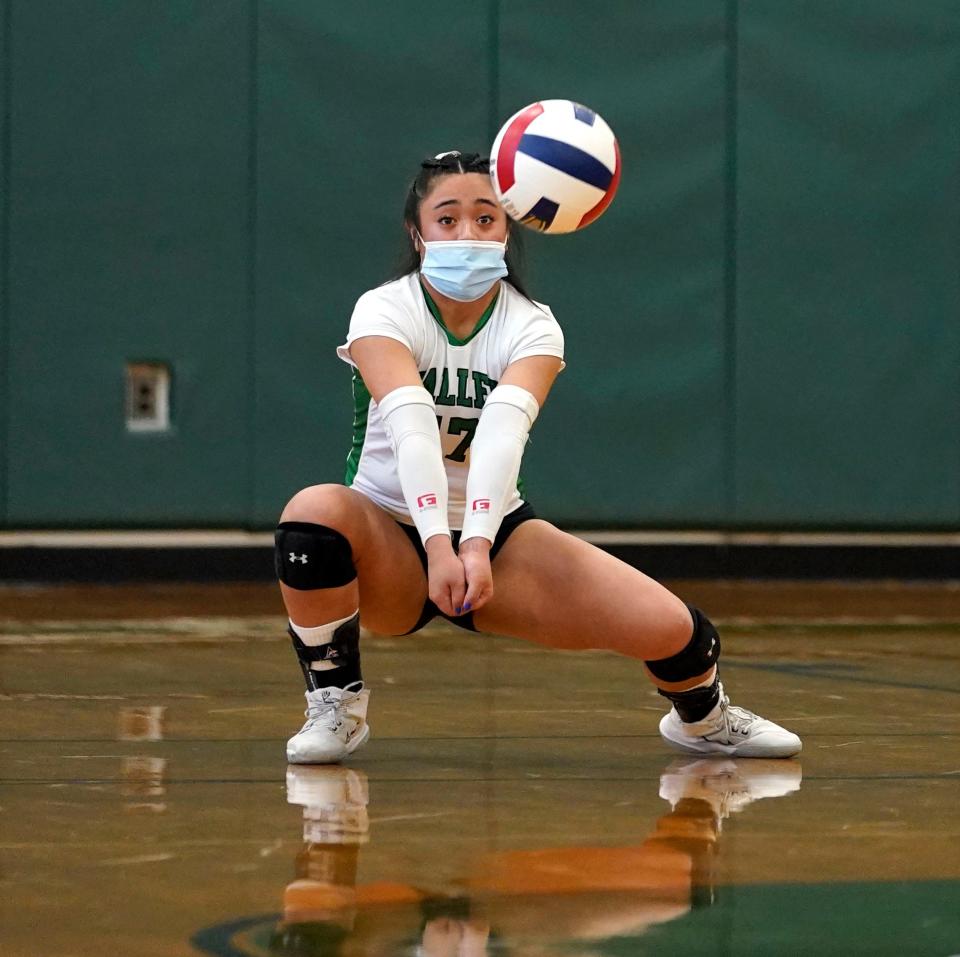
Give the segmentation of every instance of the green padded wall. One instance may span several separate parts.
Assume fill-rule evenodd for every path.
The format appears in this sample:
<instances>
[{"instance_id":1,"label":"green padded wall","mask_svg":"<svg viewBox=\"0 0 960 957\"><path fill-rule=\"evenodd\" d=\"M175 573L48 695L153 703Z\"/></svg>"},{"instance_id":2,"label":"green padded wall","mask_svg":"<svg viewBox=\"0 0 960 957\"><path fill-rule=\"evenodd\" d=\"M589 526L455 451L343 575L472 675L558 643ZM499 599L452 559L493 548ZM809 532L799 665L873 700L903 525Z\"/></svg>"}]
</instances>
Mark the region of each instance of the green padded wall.
<instances>
[{"instance_id":1,"label":"green padded wall","mask_svg":"<svg viewBox=\"0 0 960 957\"><path fill-rule=\"evenodd\" d=\"M382 280L399 244L402 196L422 154L454 147L483 149L491 138L491 95L498 94L494 116L503 117L549 91L578 96L605 114L619 135L629 175L614 209L585 235L564 238L531 236L528 250L533 293L553 305L568 335L570 361L526 455L524 474L536 504L557 520L604 522L719 522L723 511L724 395L723 305L724 175L724 19L717 3L691 3L681 14L667 1L622 9L613 23L589 15L554 17L550 3L514 3L508 16L492 17L490 5L466 7L452 35L441 3L426 4L417 29L410 30L407 10L360 3L335 16L310 2L262 8L260 34L258 250L258 433L256 521L270 522L290 493L309 481L340 481L349 433L348 370L334 356L357 294ZM457 65L455 83L428 83L436 60ZM627 99L612 95L617 89L657 90ZM582 50L594 51L595 63L584 62ZM664 471L676 476L667 488L662 481ZM337 97L316 96L336 88Z\"/></svg>"},{"instance_id":2,"label":"green padded wall","mask_svg":"<svg viewBox=\"0 0 960 957\"><path fill-rule=\"evenodd\" d=\"M350 371L334 357L357 295L386 278L399 247L402 196L424 153L452 148L486 149L500 121L533 99L570 96L599 109L620 137L625 164L620 193L607 215L581 235L529 238L529 286L558 315L567 333L568 362L528 447L523 471L534 503L549 518L576 525L960 528L960 278L957 267L960 14L954 2L667 0L609 3L599 12L535 0L490 0L457 8L432 0L415 5L317 0L0 0L0 524L7 526L271 526L290 493L308 483L341 480L350 433ZM130 360L163 360L172 364L174 429L165 435L130 435L123 424L123 367Z\"/></svg>"},{"instance_id":3,"label":"green padded wall","mask_svg":"<svg viewBox=\"0 0 960 957\"><path fill-rule=\"evenodd\" d=\"M274 524L284 503L301 485L343 480L352 427L351 372L334 354L345 337L353 304L363 291L386 280L401 248L403 204L406 190L425 153L453 148L484 149L490 96L488 9L482 2L457 8L455 31L450 28L450 6L438 0L419 3L414 24L407 5L357 1L348 5L289 0L285 3L262 4L259 24L257 328L256 436L254 524Z\"/></svg>"},{"instance_id":4,"label":"green padded wall","mask_svg":"<svg viewBox=\"0 0 960 957\"><path fill-rule=\"evenodd\" d=\"M8 177L10 142L10 128L9 119L11 84L10 55L10 0L0 0L0 528L4 525L7 510L8 426L7 421L9 366L8 323L9 312L8 301L8 277L9 243L8 212L10 191Z\"/></svg>"},{"instance_id":5,"label":"green padded wall","mask_svg":"<svg viewBox=\"0 0 960 957\"><path fill-rule=\"evenodd\" d=\"M216 524L241 522L247 508L250 448L248 263L249 17L244 5L225 0L168 3L13 1L11 49L12 70L10 191L8 483L7 523L14 525ZM169 361L173 369L174 432L163 435L126 434L123 411L124 363L136 359Z\"/></svg>"},{"instance_id":6,"label":"green padded wall","mask_svg":"<svg viewBox=\"0 0 960 957\"><path fill-rule=\"evenodd\" d=\"M960 217L960 97L960 6L947 0L909 4L880 0L867 4L806 0L802 3L740 3L737 184L736 509L730 521L762 524L957 525L960 515Z\"/></svg>"},{"instance_id":7,"label":"green padded wall","mask_svg":"<svg viewBox=\"0 0 960 957\"><path fill-rule=\"evenodd\" d=\"M534 431L523 463L527 489L539 510L559 521L598 524L716 524L724 519L726 386L724 357L725 5L707 0L679 4L668 0L612 5L604 17L588 6L566 8L561 18L548 0L511 3L501 19L499 115L505 118L529 102L548 97L576 98L598 110L617 133L625 169L617 199L605 215L581 234L537 237L530 244L533 295L549 303L564 327L568 362Z\"/></svg>"}]
</instances>

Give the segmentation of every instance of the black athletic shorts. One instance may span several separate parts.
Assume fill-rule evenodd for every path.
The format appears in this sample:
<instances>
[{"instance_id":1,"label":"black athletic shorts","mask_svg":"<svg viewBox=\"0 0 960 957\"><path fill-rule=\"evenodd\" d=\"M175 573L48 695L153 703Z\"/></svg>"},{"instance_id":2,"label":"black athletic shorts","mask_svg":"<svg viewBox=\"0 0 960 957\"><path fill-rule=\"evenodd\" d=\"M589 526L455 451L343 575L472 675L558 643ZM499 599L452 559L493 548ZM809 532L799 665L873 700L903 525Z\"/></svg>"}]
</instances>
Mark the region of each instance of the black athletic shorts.
<instances>
[{"instance_id":1,"label":"black athletic shorts","mask_svg":"<svg viewBox=\"0 0 960 957\"><path fill-rule=\"evenodd\" d=\"M490 551L491 562L512 533L521 523L537 517L533 507L526 502L512 512L504 516ZM416 625L405 634L416 632L434 618L440 616L461 627L473 631L478 631L473 622L473 613L469 612L459 616L449 616L442 612L428 597ZM402 529L416 549L425 573L428 567L428 560L426 552L416 527L399 521L398 526ZM454 548L458 547L461 534L460 530L454 530L451 535Z\"/></svg>"}]
</instances>

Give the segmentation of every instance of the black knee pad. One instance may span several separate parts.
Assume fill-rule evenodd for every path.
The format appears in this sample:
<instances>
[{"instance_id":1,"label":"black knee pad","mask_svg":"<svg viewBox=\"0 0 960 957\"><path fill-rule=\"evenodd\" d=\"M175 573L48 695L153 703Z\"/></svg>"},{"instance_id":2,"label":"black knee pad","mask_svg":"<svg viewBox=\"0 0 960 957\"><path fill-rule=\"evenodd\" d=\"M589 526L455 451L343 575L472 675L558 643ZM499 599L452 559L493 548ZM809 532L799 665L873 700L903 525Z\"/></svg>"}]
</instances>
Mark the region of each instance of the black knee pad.
<instances>
[{"instance_id":1,"label":"black knee pad","mask_svg":"<svg viewBox=\"0 0 960 957\"><path fill-rule=\"evenodd\" d=\"M275 536L275 568L278 579L289 587L299 590L309 590L338 587L348 584L356 578L350 543L340 532L322 525L302 522L283 522L278 525Z\"/></svg>"},{"instance_id":2,"label":"black knee pad","mask_svg":"<svg viewBox=\"0 0 960 957\"><path fill-rule=\"evenodd\" d=\"M670 657L645 662L646 666L655 677L666 682L680 682L706 673L718 660L721 648L719 635L711 622L699 609L688 605L694 624L693 634L689 642L681 651Z\"/></svg>"}]
</instances>

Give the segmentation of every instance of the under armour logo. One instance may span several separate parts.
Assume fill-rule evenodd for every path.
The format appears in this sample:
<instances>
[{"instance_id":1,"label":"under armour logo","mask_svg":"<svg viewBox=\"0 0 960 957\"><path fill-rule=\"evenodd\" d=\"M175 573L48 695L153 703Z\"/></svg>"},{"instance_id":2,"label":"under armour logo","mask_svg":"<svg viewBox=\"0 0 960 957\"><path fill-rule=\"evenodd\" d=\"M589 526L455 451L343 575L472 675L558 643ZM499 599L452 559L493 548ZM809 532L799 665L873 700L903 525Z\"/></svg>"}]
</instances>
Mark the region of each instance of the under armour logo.
<instances>
[{"instance_id":1,"label":"under armour logo","mask_svg":"<svg viewBox=\"0 0 960 957\"><path fill-rule=\"evenodd\" d=\"M289 555L289 561L292 563L298 562L298 561L304 565L308 563L308 555L305 553L298 556L296 553L292 552Z\"/></svg>"}]
</instances>

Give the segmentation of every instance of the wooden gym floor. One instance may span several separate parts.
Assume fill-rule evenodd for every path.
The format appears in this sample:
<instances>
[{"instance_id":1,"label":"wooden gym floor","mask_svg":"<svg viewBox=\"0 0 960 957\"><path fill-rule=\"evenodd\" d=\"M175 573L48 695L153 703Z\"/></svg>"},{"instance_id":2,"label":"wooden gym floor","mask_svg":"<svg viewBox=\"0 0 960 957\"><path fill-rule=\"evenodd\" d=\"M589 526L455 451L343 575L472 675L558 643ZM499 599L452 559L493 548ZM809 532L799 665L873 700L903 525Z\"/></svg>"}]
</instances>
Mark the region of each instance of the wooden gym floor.
<instances>
[{"instance_id":1,"label":"wooden gym floor","mask_svg":"<svg viewBox=\"0 0 960 957\"><path fill-rule=\"evenodd\" d=\"M836 954L945 955L960 953L960 591L957 585L685 583L670 584L723 626L723 678L733 700L795 729L804 739L804 754L792 761L700 761L668 752L656 732L663 706L635 662L600 653L572 655L437 625L407 639L364 637L363 651L372 741L343 768L287 769L282 743L303 719L300 681L273 586L0 587L0 935L4 957L44 955L397 955L421 957Z\"/></svg>"}]
</instances>

